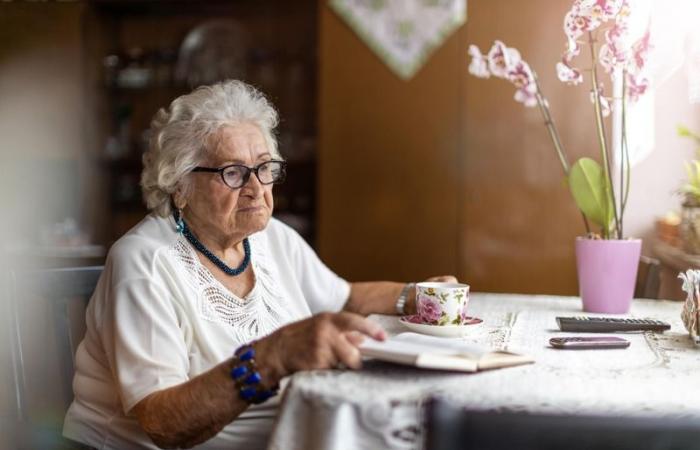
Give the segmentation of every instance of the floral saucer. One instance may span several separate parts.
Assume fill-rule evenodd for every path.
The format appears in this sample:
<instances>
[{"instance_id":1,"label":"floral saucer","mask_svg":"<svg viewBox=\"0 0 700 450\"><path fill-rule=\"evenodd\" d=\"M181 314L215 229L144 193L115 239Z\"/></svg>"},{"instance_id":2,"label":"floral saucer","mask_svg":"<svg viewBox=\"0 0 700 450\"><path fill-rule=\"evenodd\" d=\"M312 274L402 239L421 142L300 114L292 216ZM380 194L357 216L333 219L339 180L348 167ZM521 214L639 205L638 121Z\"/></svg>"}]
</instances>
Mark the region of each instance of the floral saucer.
<instances>
[{"instance_id":1,"label":"floral saucer","mask_svg":"<svg viewBox=\"0 0 700 450\"><path fill-rule=\"evenodd\" d=\"M461 325L435 325L423 323L418 315L410 315L408 316L402 316L399 320L402 324L413 331L424 334L443 337L459 337L463 336L468 332L476 327L477 328L483 323L482 319L474 317L466 317L465 323Z\"/></svg>"}]
</instances>

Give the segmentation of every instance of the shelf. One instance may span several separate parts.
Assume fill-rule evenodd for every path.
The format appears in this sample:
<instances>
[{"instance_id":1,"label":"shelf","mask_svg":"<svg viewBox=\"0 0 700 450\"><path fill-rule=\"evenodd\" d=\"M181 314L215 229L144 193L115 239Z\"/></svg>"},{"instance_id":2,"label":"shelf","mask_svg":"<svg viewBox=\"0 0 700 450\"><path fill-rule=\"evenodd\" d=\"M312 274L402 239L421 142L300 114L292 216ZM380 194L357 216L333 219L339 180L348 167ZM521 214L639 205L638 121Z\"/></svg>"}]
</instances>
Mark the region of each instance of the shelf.
<instances>
[{"instance_id":1,"label":"shelf","mask_svg":"<svg viewBox=\"0 0 700 450\"><path fill-rule=\"evenodd\" d=\"M288 178L283 185L275 186L275 214L285 218L313 245L315 239L317 116L317 35L318 4L316 0L297 1L271 0L262 3L254 0L184 0L155 2L144 0L93 0L88 3L92 19L85 33L88 67L86 85L97 97L92 106L99 125L94 144L103 156L96 163L105 175L99 180L105 184L104 216L107 227L102 232L106 242L112 241L140 220L146 212L139 184L142 169L142 155L147 146L148 130L153 115L177 97L191 91L188 80L202 80L197 69L206 65L189 66L177 63L186 37L210 22L219 23L228 20L240 29L243 37L234 49L216 45L220 40L209 40L208 50L242 61L240 78L261 90L278 110L281 120L277 131L280 148L288 163ZM177 67L190 67L191 73L176 78Z\"/></svg>"},{"instance_id":2,"label":"shelf","mask_svg":"<svg viewBox=\"0 0 700 450\"><path fill-rule=\"evenodd\" d=\"M684 272L689 269L700 269L700 255L689 254L679 248L657 239L653 243L652 249L655 256L666 266L680 272Z\"/></svg>"}]
</instances>

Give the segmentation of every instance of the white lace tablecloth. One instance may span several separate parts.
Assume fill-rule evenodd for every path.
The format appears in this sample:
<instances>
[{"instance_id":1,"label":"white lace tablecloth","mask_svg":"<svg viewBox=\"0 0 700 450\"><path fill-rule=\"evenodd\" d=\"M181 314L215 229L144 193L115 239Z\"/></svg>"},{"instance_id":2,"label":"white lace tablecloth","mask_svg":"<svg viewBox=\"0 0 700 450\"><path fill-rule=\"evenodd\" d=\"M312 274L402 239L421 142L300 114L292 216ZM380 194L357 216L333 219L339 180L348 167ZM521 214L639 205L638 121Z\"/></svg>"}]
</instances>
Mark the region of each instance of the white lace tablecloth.
<instances>
[{"instance_id":1,"label":"white lace tablecloth","mask_svg":"<svg viewBox=\"0 0 700 450\"><path fill-rule=\"evenodd\" d=\"M646 333L623 334L632 343L628 349L573 351L557 350L548 346L550 337L568 334L558 330L554 317L582 315L580 299L571 297L488 294L471 294L469 313L483 319L485 324L469 333L464 339L471 342L527 353L537 359L534 364L469 374L427 371L368 360L361 371L319 371L298 373L292 377L286 391L269 447L274 450L305 449L420 449L422 445L422 405L429 395L443 395L474 409L580 414L700 416L700 350L693 346L680 320L681 302L635 300L629 317L660 319L673 325L671 330L662 334ZM394 316L372 316L392 334L406 331Z\"/></svg>"}]
</instances>

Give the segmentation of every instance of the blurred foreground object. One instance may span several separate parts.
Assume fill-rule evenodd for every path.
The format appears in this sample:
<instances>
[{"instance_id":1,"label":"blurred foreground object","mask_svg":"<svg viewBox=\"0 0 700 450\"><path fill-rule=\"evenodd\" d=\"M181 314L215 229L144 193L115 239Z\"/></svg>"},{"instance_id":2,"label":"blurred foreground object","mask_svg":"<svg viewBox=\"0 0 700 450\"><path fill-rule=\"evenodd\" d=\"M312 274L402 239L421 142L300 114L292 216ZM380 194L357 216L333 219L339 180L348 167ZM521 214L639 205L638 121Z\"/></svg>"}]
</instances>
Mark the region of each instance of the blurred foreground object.
<instances>
[{"instance_id":1,"label":"blurred foreground object","mask_svg":"<svg viewBox=\"0 0 700 450\"><path fill-rule=\"evenodd\" d=\"M679 276L683 281L683 289L687 295L681 315L682 320L687 331L689 332L691 340L696 344L700 344L700 322L699 318L700 284L700 270L688 270L684 273L680 273Z\"/></svg>"}]
</instances>

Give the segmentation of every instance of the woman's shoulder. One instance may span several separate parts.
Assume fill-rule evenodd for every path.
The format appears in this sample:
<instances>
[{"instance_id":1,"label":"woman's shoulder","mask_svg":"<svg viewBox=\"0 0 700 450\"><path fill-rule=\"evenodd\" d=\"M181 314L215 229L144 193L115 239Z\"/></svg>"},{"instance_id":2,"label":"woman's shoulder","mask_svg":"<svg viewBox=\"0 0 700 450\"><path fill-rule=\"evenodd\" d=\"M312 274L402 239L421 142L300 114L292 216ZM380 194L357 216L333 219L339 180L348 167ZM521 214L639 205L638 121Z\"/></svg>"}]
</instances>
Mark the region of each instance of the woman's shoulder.
<instances>
[{"instance_id":1,"label":"woman's shoulder","mask_svg":"<svg viewBox=\"0 0 700 450\"><path fill-rule=\"evenodd\" d=\"M266 227L260 234L265 236L270 243L277 245L287 246L292 245L297 245L299 241L303 239L293 228L275 217L271 218Z\"/></svg>"},{"instance_id":2,"label":"woman's shoulder","mask_svg":"<svg viewBox=\"0 0 700 450\"><path fill-rule=\"evenodd\" d=\"M150 214L115 242L110 249L108 259L115 261L128 260L132 261L140 259L152 259L162 249L170 246L178 237L171 219L159 217L154 214Z\"/></svg>"}]
</instances>

